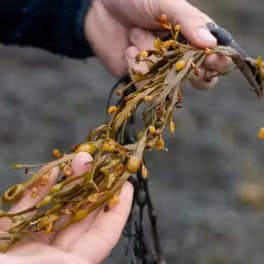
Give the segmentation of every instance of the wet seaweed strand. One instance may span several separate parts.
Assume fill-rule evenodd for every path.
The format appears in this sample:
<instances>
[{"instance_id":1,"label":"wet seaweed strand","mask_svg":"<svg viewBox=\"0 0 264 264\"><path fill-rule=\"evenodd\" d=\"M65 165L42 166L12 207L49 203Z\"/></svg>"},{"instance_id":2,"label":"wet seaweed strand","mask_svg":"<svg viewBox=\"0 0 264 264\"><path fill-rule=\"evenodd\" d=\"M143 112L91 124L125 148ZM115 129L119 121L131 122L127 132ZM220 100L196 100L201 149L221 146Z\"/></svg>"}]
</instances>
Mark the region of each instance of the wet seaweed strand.
<instances>
[{"instance_id":1,"label":"wet seaweed strand","mask_svg":"<svg viewBox=\"0 0 264 264\"><path fill-rule=\"evenodd\" d=\"M166 15L161 15L161 24L170 32L170 39L163 41L158 38L154 41L153 49L142 51L136 58L136 62L147 61L149 66L149 71L143 74L134 70L132 74L132 82L118 90L117 94L121 96L132 85L137 84L138 90L124 97L121 105L109 107L108 112L111 117L109 122L91 131L88 135L84 143L74 146L70 154L60 153L59 149L53 151L55 161L41 165L15 165L13 169L25 169L27 173L31 173L32 177L26 181L12 186L5 192L1 198L2 203L11 205L20 200L26 190L31 189L33 197L38 195L38 186L47 184L52 168L59 167L63 179L53 186L41 201L31 207L16 213L1 211L0 218L9 218L13 224L7 231L0 234L0 252L5 252L17 241L25 237L41 232L49 233L55 231L61 230L74 223L82 220L99 207L104 206L110 207L118 203L118 194L120 189L130 176L141 169L143 176L147 178L148 172L143 160L144 153L150 150L165 150L165 143L163 137L164 130L168 127L172 134L176 130L173 118L175 110L182 107L183 99L183 86L194 74L199 75L199 68L209 54L223 54L230 57L246 77L251 80L255 91L259 98L263 95L264 71L264 64L261 58L256 59L244 58L234 49L230 47L218 46L212 49L198 49L187 43L179 42L180 26L168 23ZM137 142L133 144L123 145L122 135L128 121L141 105L145 106L142 115L144 127L138 131ZM92 167L90 171L79 176L71 177L71 161L78 152L88 152L93 158ZM218 73L220 75L225 74L229 71ZM27 214L32 211L35 214Z\"/></svg>"}]
</instances>

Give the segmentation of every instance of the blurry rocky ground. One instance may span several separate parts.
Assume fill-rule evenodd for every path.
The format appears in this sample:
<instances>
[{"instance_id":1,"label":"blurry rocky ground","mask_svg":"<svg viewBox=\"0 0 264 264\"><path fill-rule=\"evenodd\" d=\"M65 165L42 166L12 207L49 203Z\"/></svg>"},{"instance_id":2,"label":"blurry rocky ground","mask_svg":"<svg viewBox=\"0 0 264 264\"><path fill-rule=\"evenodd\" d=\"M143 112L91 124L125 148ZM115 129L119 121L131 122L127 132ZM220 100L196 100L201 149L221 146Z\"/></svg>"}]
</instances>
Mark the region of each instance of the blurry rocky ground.
<instances>
[{"instance_id":1,"label":"blurry rocky ground","mask_svg":"<svg viewBox=\"0 0 264 264\"><path fill-rule=\"evenodd\" d=\"M165 255L168 263L191 264L246 264L250 263L259 264L264 262L264 214L250 206L244 206L237 201L237 190L247 179L263 179L264 142L256 139L258 128L264 125L264 103L257 100L255 95L250 93L248 84L237 72L222 79L216 89L211 92L197 92L189 87L185 89L185 107L176 114L176 134L167 136L168 153L152 153L147 160L151 173L151 188L159 218L160 233ZM13 163L50 161L52 148L66 149L74 143L81 142L89 130L101 124L105 119L105 105L108 92L114 80L95 59L90 59L86 62L63 59L38 50L10 48L1 47L0 52L0 185L1 191L11 184L21 180L24 176L12 171L9 166ZM219 24L229 29L253 56L264 55L264 33L263 0L239 1L227 0L217 1L201 0L192 2L211 15ZM123 255L125 243L121 243L118 249L114 251L107 263L130 263Z\"/></svg>"}]
</instances>

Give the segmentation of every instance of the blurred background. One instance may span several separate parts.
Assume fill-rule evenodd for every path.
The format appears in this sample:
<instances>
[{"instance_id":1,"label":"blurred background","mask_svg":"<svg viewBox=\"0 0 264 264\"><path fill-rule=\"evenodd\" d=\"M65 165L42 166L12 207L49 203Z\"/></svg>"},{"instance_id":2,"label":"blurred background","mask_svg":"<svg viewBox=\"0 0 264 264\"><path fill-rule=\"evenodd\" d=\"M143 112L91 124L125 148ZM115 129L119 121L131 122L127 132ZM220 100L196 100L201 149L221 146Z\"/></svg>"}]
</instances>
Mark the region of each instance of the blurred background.
<instances>
[{"instance_id":1,"label":"blurred background","mask_svg":"<svg viewBox=\"0 0 264 264\"><path fill-rule=\"evenodd\" d=\"M229 76L222 78L216 89L210 92L198 92L187 86L185 90L185 107L176 113L176 132L174 136L166 135L169 152L155 152L148 156L148 163L151 173L151 189L158 215L159 229L165 256L168 263L189 264L233 264L264 263L264 211L262 207L264 200L259 193L264 193L264 175L263 170L264 142L257 139L258 129L264 125L264 102L257 100L256 96L249 91L249 85L237 71ZM115 80L107 73L96 59L90 59L86 62L60 58L39 50L0 47L0 187L1 191L11 184L23 179L23 175L9 169L12 163L27 163L47 161L51 159L51 152L53 148L68 149L72 144L82 142L88 131L105 121L105 106L108 92ZM263 55L264 31L263 0L224 0L220 1L200 0L192 2L211 16L216 22L230 30L236 38L252 56ZM125 241L124 240L105 263L130 263L124 256ZM253 199L250 204L244 203Z\"/></svg>"}]
</instances>

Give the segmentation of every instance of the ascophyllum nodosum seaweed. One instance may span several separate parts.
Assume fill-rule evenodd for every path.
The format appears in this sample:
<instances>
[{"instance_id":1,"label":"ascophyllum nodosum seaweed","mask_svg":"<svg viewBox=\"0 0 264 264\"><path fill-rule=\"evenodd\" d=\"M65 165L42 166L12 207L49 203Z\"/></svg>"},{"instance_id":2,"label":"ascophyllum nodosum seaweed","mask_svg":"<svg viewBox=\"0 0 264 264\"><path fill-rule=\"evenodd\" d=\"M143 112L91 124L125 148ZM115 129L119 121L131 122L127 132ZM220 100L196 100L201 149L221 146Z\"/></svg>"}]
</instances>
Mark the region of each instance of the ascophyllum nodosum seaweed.
<instances>
[{"instance_id":1,"label":"ascophyllum nodosum seaweed","mask_svg":"<svg viewBox=\"0 0 264 264\"><path fill-rule=\"evenodd\" d=\"M147 61L150 70L144 74L133 70L132 77L133 82L117 90L118 95L122 95L131 85L138 84L138 89L122 98L122 103L118 105L109 107L108 112L111 116L111 121L91 131L88 135L84 143L74 146L70 154L61 153L57 150L53 151L55 160L42 166L15 165L14 168L34 172L29 180L10 187L1 198L3 203L11 204L21 199L26 189L31 189L32 196L37 196L39 186L47 185L52 168L58 166L63 177L61 181L54 185L40 202L29 208L18 213L0 212L0 218L6 217L12 220L12 225L7 231L0 234L0 252L6 252L13 243L25 237L35 233L62 230L68 226L83 219L96 209L105 205L114 206L118 201L119 190L132 174L141 169L143 176L147 176L147 169L143 161L144 152L154 149L161 150L165 148L163 133L167 126L172 134L175 129L173 118L175 110L182 107L183 99L183 86L194 74L200 75L199 68L209 54L223 54L230 57L248 79L250 74L253 76L252 83L254 90L259 97L263 96L264 64L260 57L256 60L248 58L243 58L240 53L231 47L220 46L210 49L198 49L187 43L178 41L180 30L180 25L173 26L169 22L164 14L161 18L161 23L170 33L170 39L163 41L157 37L153 49L141 52L136 58L138 62ZM142 114L144 126L138 133L138 137L136 143L124 145L122 134L129 120L141 105L145 106ZM78 152L88 152L93 158L91 171L78 176L71 176L71 161ZM226 74L227 72L218 72L218 75ZM66 221L59 221L67 215ZM42 167L35 172L31 169ZM35 213L27 215L30 211Z\"/></svg>"}]
</instances>

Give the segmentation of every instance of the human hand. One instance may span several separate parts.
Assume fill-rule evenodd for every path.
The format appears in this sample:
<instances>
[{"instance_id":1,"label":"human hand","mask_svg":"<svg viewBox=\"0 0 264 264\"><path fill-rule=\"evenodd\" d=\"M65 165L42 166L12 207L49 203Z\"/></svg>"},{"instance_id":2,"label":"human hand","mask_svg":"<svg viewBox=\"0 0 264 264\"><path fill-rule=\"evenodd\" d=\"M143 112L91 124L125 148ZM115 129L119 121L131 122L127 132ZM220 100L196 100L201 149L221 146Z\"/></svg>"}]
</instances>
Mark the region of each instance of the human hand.
<instances>
[{"instance_id":1,"label":"human hand","mask_svg":"<svg viewBox=\"0 0 264 264\"><path fill-rule=\"evenodd\" d=\"M33 264L40 264L44 263L55 264L59 262L66 264L91 264L101 263L109 254L118 241L128 217L132 202L133 192L133 188L131 184L127 182L122 188L120 196L120 203L106 212L101 208L97 210L84 220L69 227L65 231L49 234L40 234L35 237L24 239L17 243L5 254L0 255L0 263L20 264L24 263ZM17 212L29 207L42 199L44 195L55 183L59 175L59 168L54 168L50 176L48 185L41 187L37 198L33 199L31 196L31 190L28 190L20 201L12 207L11 212ZM88 153L81 152L76 155L72 162L72 176L80 175L88 171L91 166L92 158ZM7 229L10 224L7 219L2 219L0 223L0 229L3 231Z\"/></svg>"},{"instance_id":2,"label":"human hand","mask_svg":"<svg viewBox=\"0 0 264 264\"><path fill-rule=\"evenodd\" d=\"M168 16L169 20L181 25L181 29L182 33L189 42L198 47L203 48L207 48L216 46L217 42L213 35L208 31L206 23L213 22L208 16L184 0L128 0L124 1L112 0L95 0L86 17L85 26L85 30L86 36L96 54L101 60L110 72L118 76L125 72L128 68L135 68L144 71L144 66L135 65L135 56L139 51L152 48L155 37L154 35L159 31L163 30L160 24L160 15L165 14ZM193 81L193 85L201 89L213 87L217 81L217 77L213 78L208 82L205 77L205 68L208 75L212 75L217 71L222 71L230 64L230 60L226 57L217 55L209 55L204 64L199 78L194 76Z\"/></svg>"}]
</instances>

